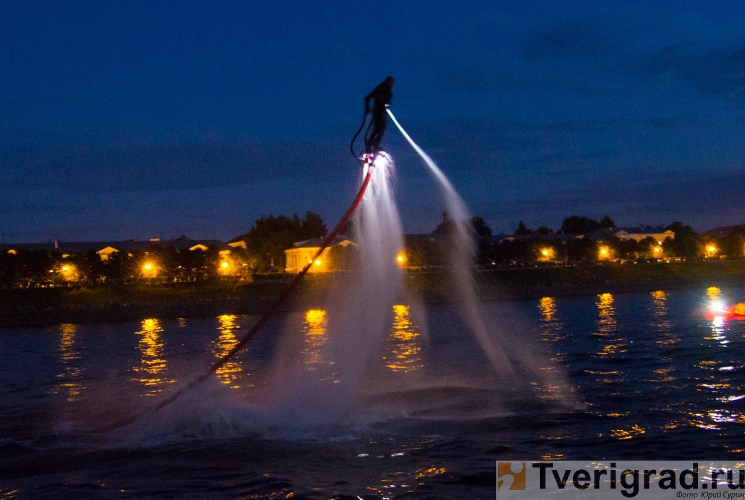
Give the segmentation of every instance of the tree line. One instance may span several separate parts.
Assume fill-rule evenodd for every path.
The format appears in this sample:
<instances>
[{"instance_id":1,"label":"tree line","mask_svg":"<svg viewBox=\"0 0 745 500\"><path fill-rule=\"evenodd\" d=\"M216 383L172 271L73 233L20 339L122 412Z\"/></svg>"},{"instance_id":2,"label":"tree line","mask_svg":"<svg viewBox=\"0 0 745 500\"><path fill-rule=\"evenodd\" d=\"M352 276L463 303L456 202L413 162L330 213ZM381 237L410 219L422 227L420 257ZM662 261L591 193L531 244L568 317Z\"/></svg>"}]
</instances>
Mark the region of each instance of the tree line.
<instances>
[{"instance_id":1,"label":"tree line","mask_svg":"<svg viewBox=\"0 0 745 500\"><path fill-rule=\"evenodd\" d=\"M84 285L181 282L197 282L216 278L227 279L247 275L250 258L242 249L235 249L228 255L220 255L218 248L213 246L205 250L178 250L171 246L151 245L148 251L116 252L104 259L99 254L92 250L84 254L63 255L55 251L19 249L16 253L0 253L0 287L11 287L63 286L76 283Z\"/></svg>"},{"instance_id":2,"label":"tree line","mask_svg":"<svg viewBox=\"0 0 745 500\"><path fill-rule=\"evenodd\" d=\"M571 216L563 220L559 229L555 231L545 225L532 230L521 220L512 235L493 236L491 229L481 217L476 216L468 221L477 246L476 261L482 267L521 265L571 263L596 263L602 261L627 262L649 262L714 258L742 258L745 254L745 225L737 226L726 236L706 236L696 233L691 227L676 221L662 229L674 232L674 238L665 238L662 242L649 237L640 240L620 238L614 235L615 222L606 214L599 220L581 216ZM444 212L443 220L432 233L433 238L418 239L407 243L406 251L410 267L431 267L448 265L447 251L448 239L443 237L452 232L455 223Z\"/></svg>"},{"instance_id":3,"label":"tree line","mask_svg":"<svg viewBox=\"0 0 745 500\"><path fill-rule=\"evenodd\" d=\"M540 262L562 262L567 263L609 261L633 262L733 257L743 257L745 253L745 225L735 227L727 236L716 237L700 235L689 226L676 221L661 229L673 231L674 235L661 241L648 237L640 240L619 238L612 233L616 223L606 215L598 221L586 217L574 216L565 219L557 232L545 227L531 230L521 220L513 237L506 237L498 241L480 239L478 257L481 265L526 264Z\"/></svg>"},{"instance_id":4,"label":"tree line","mask_svg":"<svg viewBox=\"0 0 745 500\"><path fill-rule=\"evenodd\" d=\"M319 215L309 211L304 217L270 216L257 219L248 232L233 241L243 241L245 248L235 247L226 253L213 246L205 250L178 250L161 242L153 243L146 252L115 252L105 259L95 252L65 256L54 251L21 249L15 253L0 253L0 287L26 287L71 284L137 283L196 282L219 279L226 280L249 279L254 273L277 273L285 271L285 251L299 241L325 237L328 233L327 227ZM591 263L601 261L651 261L730 257L742 257L745 253L745 225L735 227L727 236L705 237L696 233L691 227L677 221L665 227L676 235L661 242L648 238L639 241L614 237L610 230L616 226L607 215L599 220L578 216L565 218L557 231L544 226L532 230L521 220L513 235L495 237L483 218L477 216L467 221L476 244L476 263L484 267L524 265L539 263ZM435 267L448 265L449 236L456 223L444 212L442 222L426 237L406 238L405 267ZM357 248L351 245L346 247L332 247L330 254L330 270L342 270L354 267L357 261ZM353 227L349 224L343 232L354 240Z\"/></svg>"},{"instance_id":5,"label":"tree line","mask_svg":"<svg viewBox=\"0 0 745 500\"><path fill-rule=\"evenodd\" d=\"M294 242L326 236L327 229L320 216L310 211L301 219L297 214L290 218L283 215L258 218L247 233L234 240L244 242L245 248L238 246L222 253L215 245L203 250L177 249L166 242L152 242L147 250L130 252L119 251L104 257L92 250L84 254L63 255L56 251L19 249L13 253L7 252L0 253L0 287L19 287L64 286L74 283L85 285L146 283L200 282L214 280L246 280L256 273L284 272L285 262L284 249L291 248Z\"/></svg>"}]
</instances>

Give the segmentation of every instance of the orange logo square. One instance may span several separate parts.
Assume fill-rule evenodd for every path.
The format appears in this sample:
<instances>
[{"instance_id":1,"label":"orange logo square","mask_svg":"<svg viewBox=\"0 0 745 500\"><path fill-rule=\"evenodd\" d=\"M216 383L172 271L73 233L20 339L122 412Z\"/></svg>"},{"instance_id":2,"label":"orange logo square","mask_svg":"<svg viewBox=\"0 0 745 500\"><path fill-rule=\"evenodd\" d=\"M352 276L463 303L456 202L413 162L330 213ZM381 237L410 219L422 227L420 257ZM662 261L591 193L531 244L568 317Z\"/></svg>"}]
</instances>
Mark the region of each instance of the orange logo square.
<instances>
[{"instance_id":1,"label":"orange logo square","mask_svg":"<svg viewBox=\"0 0 745 500\"><path fill-rule=\"evenodd\" d=\"M497 490L502 489L503 486L508 486L507 490L526 490L526 482L527 470L525 462L497 462ZM523 468L516 472L512 468L513 464L520 464Z\"/></svg>"}]
</instances>

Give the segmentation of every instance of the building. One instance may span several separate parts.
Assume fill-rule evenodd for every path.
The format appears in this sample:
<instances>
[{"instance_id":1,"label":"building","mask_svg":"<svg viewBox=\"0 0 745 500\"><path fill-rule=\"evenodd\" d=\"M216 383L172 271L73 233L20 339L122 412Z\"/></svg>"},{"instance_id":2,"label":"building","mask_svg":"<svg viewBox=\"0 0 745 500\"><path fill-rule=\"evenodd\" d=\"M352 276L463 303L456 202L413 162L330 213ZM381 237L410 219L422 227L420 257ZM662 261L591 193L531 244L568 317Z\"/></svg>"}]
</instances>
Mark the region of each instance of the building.
<instances>
[{"instance_id":1,"label":"building","mask_svg":"<svg viewBox=\"0 0 745 500\"><path fill-rule=\"evenodd\" d=\"M667 230L662 227L658 227L654 228L649 226L641 226L638 228L614 228L612 231L613 235L622 240L632 240L640 241L646 238L650 237L660 244L664 242L666 238L675 239L675 233L667 228Z\"/></svg>"},{"instance_id":2,"label":"building","mask_svg":"<svg viewBox=\"0 0 745 500\"><path fill-rule=\"evenodd\" d=\"M330 271L329 260L329 255L332 246L338 246L345 247L356 244L344 236L338 235L333 241L314 262L313 260L321 248L324 238L316 238L294 243L292 248L285 250L286 260L285 273L297 274L302 271L308 263L313 263L310 268L309 272L317 273Z\"/></svg>"}]
</instances>

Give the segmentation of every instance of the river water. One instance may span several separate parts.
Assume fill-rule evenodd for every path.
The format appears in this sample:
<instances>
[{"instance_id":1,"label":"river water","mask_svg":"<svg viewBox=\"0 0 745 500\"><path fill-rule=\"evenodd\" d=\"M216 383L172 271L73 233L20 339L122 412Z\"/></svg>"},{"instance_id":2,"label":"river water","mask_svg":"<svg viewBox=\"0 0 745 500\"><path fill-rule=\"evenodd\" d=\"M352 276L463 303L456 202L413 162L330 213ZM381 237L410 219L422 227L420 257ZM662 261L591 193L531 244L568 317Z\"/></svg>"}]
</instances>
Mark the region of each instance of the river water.
<instances>
[{"instance_id":1,"label":"river water","mask_svg":"<svg viewBox=\"0 0 745 500\"><path fill-rule=\"evenodd\" d=\"M144 410L199 375L237 342L257 317L228 315L202 319L143 318L140 322L70 325L0 330L0 498L412 498L495 498L495 461L507 459L593 459L736 460L745 450L745 322L707 320L702 312L716 295L742 302L742 289L712 289L624 294L485 303L480 306L496 342L509 358L509 368L497 371L452 305L395 304L385 338L378 344L353 393L340 390L339 352L328 349L327 327L331 313L320 308L286 314L273 320L247 347L206 382L160 412L149 413L123 429L106 433L94 429Z\"/></svg>"}]
</instances>

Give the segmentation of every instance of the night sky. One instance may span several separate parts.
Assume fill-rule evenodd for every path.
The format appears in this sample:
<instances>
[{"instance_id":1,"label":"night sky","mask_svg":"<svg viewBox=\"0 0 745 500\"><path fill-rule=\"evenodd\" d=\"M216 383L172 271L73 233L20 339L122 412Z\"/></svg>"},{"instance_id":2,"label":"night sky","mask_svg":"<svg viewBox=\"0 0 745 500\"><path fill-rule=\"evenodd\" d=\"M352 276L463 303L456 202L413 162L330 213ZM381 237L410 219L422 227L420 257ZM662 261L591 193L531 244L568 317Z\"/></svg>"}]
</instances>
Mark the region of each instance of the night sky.
<instances>
[{"instance_id":1,"label":"night sky","mask_svg":"<svg viewBox=\"0 0 745 500\"><path fill-rule=\"evenodd\" d=\"M228 239L246 232L261 215L318 212L331 228L354 197L360 168L348 152L349 142L363 115L363 96L390 74L396 78L391 109L416 141L438 162L472 210L497 232L512 232L522 218L533 229L544 224L557 230L565 216L612 217L618 226L663 225L679 220L701 231L720 225L745 223L745 2L717 1L394 1L390 2L270 1L63 1L3 0L0 4L0 242L80 241L179 237ZM382 145L396 160L398 199L406 232L429 232L436 227L444 207L430 175L391 123Z\"/></svg>"}]
</instances>

